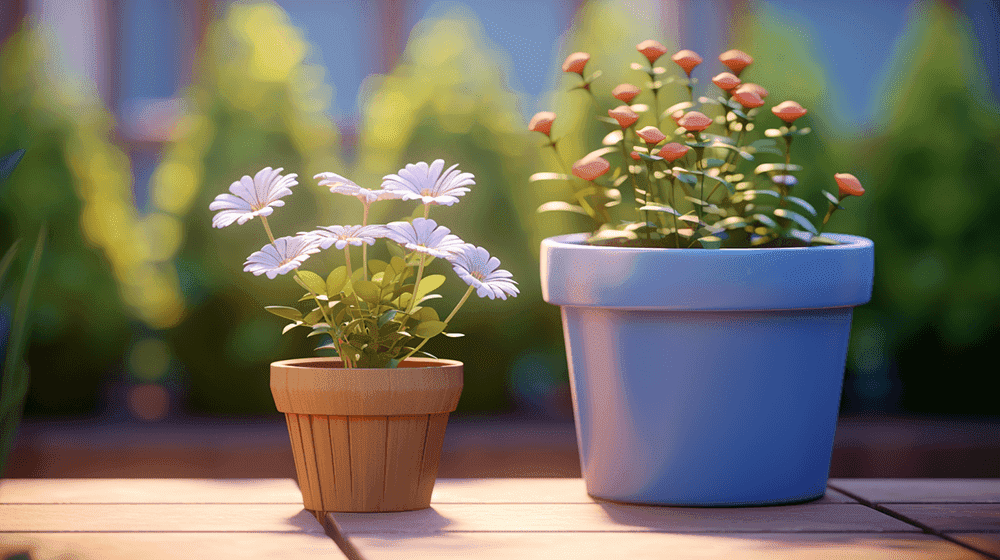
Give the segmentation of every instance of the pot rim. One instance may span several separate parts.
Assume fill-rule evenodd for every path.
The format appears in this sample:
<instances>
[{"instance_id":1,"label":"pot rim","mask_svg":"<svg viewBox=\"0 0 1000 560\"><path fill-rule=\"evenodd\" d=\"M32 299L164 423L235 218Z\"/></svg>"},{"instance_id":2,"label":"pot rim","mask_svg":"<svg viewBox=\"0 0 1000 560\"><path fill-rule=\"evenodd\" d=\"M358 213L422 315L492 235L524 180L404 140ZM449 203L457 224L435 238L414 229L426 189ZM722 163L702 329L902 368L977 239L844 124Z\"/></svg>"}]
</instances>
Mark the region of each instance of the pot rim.
<instances>
[{"instance_id":1,"label":"pot rim","mask_svg":"<svg viewBox=\"0 0 1000 560\"><path fill-rule=\"evenodd\" d=\"M272 362L271 366L279 366L306 369L322 369L345 370L367 373L381 371L410 370L424 368L463 366L464 363L456 360L437 358L417 358L411 357L400 363L402 367L390 368L345 368L341 365L323 365L330 362L343 364L341 358L335 357L314 356L310 357L288 359Z\"/></svg>"},{"instance_id":2,"label":"pot rim","mask_svg":"<svg viewBox=\"0 0 1000 560\"><path fill-rule=\"evenodd\" d=\"M843 243L839 245L808 247L731 249L685 249L595 246L582 244L589 234L579 233L547 238L541 242L540 271L543 300L554 305L630 310L677 311L750 311L816 309L857 306L869 301L872 293L874 270L874 244L869 238L833 233L826 236Z\"/></svg>"},{"instance_id":3,"label":"pot rim","mask_svg":"<svg viewBox=\"0 0 1000 560\"><path fill-rule=\"evenodd\" d=\"M716 255L729 253L750 252L797 252L821 250L826 251L840 251L861 249L875 245L871 239L861 236L831 233L821 236L842 242L842 244L800 247L766 247L706 249L701 248L645 247L624 247L600 245L588 245L583 242L592 234L588 233L574 233L550 237L543 239L542 244L560 247L571 247L583 250L589 250L602 251L611 249L629 252L681 252L696 255Z\"/></svg>"}]
</instances>

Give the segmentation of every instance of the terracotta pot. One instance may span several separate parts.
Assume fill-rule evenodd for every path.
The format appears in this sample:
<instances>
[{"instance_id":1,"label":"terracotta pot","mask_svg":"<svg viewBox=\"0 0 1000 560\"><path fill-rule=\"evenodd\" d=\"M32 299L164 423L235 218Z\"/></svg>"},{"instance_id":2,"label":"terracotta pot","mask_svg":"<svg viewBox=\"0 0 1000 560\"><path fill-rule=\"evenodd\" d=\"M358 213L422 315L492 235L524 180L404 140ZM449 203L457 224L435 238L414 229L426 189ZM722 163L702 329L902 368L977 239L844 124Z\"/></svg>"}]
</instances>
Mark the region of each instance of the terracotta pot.
<instances>
[{"instance_id":1,"label":"terracotta pot","mask_svg":"<svg viewBox=\"0 0 1000 560\"><path fill-rule=\"evenodd\" d=\"M429 507L439 462L448 415L456 408L463 384L463 363L454 360L410 358L396 368L344 369L340 359L319 357L279 361L271 364L271 390L278 410L285 413L305 508L312 511L375 512L416 510Z\"/></svg>"}]
</instances>

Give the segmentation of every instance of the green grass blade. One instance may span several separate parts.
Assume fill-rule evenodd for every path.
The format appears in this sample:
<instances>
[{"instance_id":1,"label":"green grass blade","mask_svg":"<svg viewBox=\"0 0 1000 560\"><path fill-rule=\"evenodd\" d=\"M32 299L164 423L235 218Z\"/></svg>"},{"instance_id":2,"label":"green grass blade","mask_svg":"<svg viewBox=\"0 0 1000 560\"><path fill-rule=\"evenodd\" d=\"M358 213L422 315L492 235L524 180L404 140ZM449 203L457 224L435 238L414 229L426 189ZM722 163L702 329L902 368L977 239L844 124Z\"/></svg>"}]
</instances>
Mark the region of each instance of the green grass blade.
<instances>
[{"instance_id":1,"label":"green grass blade","mask_svg":"<svg viewBox=\"0 0 1000 560\"><path fill-rule=\"evenodd\" d=\"M0 288L2 288L5 276L16 254L16 251L20 241L18 239L7 251L2 259L0 259Z\"/></svg>"}]
</instances>

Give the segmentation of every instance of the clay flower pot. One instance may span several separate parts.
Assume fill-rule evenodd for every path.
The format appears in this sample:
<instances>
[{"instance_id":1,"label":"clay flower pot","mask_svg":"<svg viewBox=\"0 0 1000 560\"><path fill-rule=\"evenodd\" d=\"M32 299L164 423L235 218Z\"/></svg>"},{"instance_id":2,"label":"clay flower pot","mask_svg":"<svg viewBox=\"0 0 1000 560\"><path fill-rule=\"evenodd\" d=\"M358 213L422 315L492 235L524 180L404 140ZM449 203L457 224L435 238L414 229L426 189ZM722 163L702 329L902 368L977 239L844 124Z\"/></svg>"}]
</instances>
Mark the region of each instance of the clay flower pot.
<instances>
[{"instance_id":1,"label":"clay flower pot","mask_svg":"<svg viewBox=\"0 0 1000 560\"><path fill-rule=\"evenodd\" d=\"M429 507L449 413L456 408L463 385L463 363L442 359L410 358L395 368L343 368L340 358L313 357L272 362L270 387L278 410L285 413L300 487L305 508L315 512L381 512L415 510Z\"/></svg>"}]
</instances>

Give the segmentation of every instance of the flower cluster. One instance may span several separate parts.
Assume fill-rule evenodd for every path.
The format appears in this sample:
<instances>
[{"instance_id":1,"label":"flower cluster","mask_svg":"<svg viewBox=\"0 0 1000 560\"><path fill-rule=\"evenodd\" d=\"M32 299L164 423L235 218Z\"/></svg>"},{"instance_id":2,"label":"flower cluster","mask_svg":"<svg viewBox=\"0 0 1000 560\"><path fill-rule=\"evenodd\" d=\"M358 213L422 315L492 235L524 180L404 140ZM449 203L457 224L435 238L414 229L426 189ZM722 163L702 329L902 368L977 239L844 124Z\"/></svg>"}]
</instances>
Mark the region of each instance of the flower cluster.
<instances>
[{"instance_id":1,"label":"flower cluster","mask_svg":"<svg viewBox=\"0 0 1000 560\"><path fill-rule=\"evenodd\" d=\"M307 291L298 302L312 301L313 308L305 314L296 307L269 306L264 309L291 321L283 332L302 326L312 329L310 335L327 336L332 340L316 349L334 349L348 367L394 367L418 351L429 339L437 335L462 336L443 332L473 291L481 297L505 299L520 293L510 272L498 268L501 262L485 249L463 241L428 217L431 205L453 205L476 183L472 174L459 171L456 164L446 170L442 159L430 163L408 164L396 174L385 176L379 190L366 189L335 173L322 173L313 177L333 193L355 197L364 205L361 225L332 225L275 239L267 218L297 184L295 174L281 175L282 169L264 168L253 177L245 176L231 185L230 192L218 195L208 208L218 212L213 218L213 227L243 224L258 216L270 242L247 258L243 271L272 278L292 272L297 283ZM435 309L424 303L442 296L432 293L444 283L446 277L435 274L425 275L425 267L437 258L446 260L469 288L447 318L441 321ZM424 217L382 224L367 224L370 206L378 200L418 200L424 207ZM345 265L332 270L326 277L300 268L310 256L332 247L344 252ZM388 262L368 258L367 248L385 238L391 258ZM362 247L361 267L352 268L351 247Z\"/></svg>"},{"instance_id":2,"label":"flower cluster","mask_svg":"<svg viewBox=\"0 0 1000 560\"><path fill-rule=\"evenodd\" d=\"M597 117L611 127L601 149L588 153L567 168L558 150L558 139L552 136L557 114L547 111L536 114L528 128L545 136L564 173L536 173L530 180L564 180L570 184L576 203L556 201L543 204L538 211L570 211L590 217L596 226L588 243L690 248L805 246L836 243L819 232L847 196L859 196L865 192L857 178L847 173L836 173L837 194L822 191L830 205L819 226L816 207L791 193L801 167L790 162L792 141L811 132L794 124L809 112L795 101L786 100L769 109L780 124L764 130L764 138L749 139L769 93L764 87L746 80L745 71L754 63L750 54L734 49L721 54L718 61L727 69L710 79L717 94L695 97L693 72L704 60L694 51L684 49L669 57L681 70L670 77L668 69L657 65L668 49L655 40L645 40L635 47L646 61L631 63L631 68L644 74L646 95L639 86L623 82L612 89L606 116ZM579 52L569 55L561 68L574 77L574 88L586 91L595 106L603 102L591 89L601 71L586 75L590 54ZM689 98L660 111L660 90L669 82L685 85ZM765 154L784 156L784 162L760 163L756 159ZM624 212L621 226L613 223L612 212ZM785 140L783 151L776 146L778 138ZM751 169L743 170L744 162L754 162ZM603 157L617 153L611 162Z\"/></svg>"}]
</instances>

